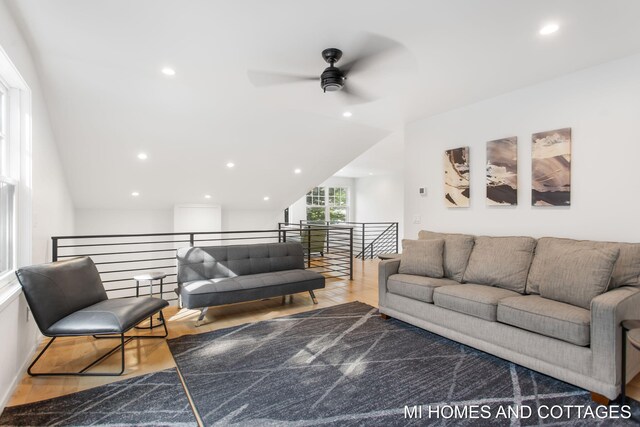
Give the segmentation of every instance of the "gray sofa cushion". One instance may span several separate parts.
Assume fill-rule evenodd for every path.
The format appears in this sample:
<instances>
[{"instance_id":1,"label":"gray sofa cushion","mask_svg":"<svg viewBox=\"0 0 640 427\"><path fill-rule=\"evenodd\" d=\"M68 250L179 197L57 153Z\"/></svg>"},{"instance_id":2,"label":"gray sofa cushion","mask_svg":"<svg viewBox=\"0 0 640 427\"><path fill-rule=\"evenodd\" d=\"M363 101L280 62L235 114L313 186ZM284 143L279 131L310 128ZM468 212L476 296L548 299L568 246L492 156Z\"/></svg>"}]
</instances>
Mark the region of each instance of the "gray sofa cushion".
<instances>
[{"instance_id":1,"label":"gray sofa cushion","mask_svg":"<svg viewBox=\"0 0 640 427\"><path fill-rule=\"evenodd\" d=\"M529 295L503 299L498 303L497 318L499 322L514 326L581 346L586 346L590 344L590 324L591 316L588 310L560 302L551 300L535 295Z\"/></svg>"},{"instance_id":2,"label":"gray sofa cushion","mask_svg":"<svg viewBox=\"0 0 640 427\"><path fill-rule=\"evenodd\" d=\"M402 242L403 251L399 268L399 273L439 278L443 277L443 254L444 240L415 240L403 239Z\"/></svg>"},{"instance_id":3,"label":"gray sofa cushion","mask_svg":"<svg viewBox=\"0 0 640 427\"><path fill-rule=\"evenodd\" d=\"M622 286L640 286L640 243L609 243L619 248L619 256L616 262L612 273L610 286L608 287L611 289Z\"/></svg>"},{"instance_id":4,"label":"gray sofa cushion","mask_svg":"<svg viewBox=\"0 0 640 427\"><path fill-rule=\"evenodd\" d=\"M266 298L324 288L326 279L321 274L308 270L286 270L281 271L225 278L219 278L204 280L198 280L182 283L179 289L183 306L187 308L205 307Z\"/></svg>"},{"instance_id":5,"label":"gray sofa cushion","mask_svg":"<svg viewBox=\"0 0 640 427\"><path fill-rule=\"evenodd\" d=\"M453 286L445 286L436 288L433 293L434 305L491 321L496 321L497 317L497 308L498 302L502 299L520 295L516 292L505 289L475 284L460 284Z\"/></svg>"},{"instance_id":6,"label":"gray sofa cushion","mask_svg":"<svg viewBox=\"0 0 640 427\"><path fill-rule=\"evenodd\" d=\"M590 309L591 300L606 291L609 285L612 271L619 254L619 249L600 245L596 247L588 247L584 245L569 245L563 244L536 255L532 268L535 280L539 280L539 292L542 297L563 302L587 309Z\"/></svg>"},{"instance_id":7,"label":"gray sofa cushion","mask_svg":"<svg viewBox=\"0 0 640 427\"><path fill-rule=\"evenodd\" d=\"M527 237L496 237L478 236L475 242L464 277L465 282L495 286L521 293L525 292L527 276L536 244L535 238Z\"/></svg>"},{"instance_id":8,"label":"gray sofa cushion","mask_svg":"<svg viewBox=\"0 0 640 427\"><path fill-rule=\"evenodd\" d=\"M462 282L464 273L473 247L475 238L471 235L448 233L441 233L424 230L421 230L418 235L418 239L423 240L444 239L445 243L444 246L443 257L444 277L456 280Z\"/></svg>"},{"instance_id":9,"label":"gray sofa cushion","mask_svg":"<svg viewBox=\"0 0 640 427\"><path fill-rule=\"evenodd\" d=\"M297 269L304 269L304 257L302 245L296 242L289 242L285 243L275 243L244 245L197 247L189 247L177 249L178 271L178 283L215 278L222 278L261 273Z\"/></svg>"},{"instance_id":10,"label":"gray sofa cushion","mask_svg":"<svg viewBox=\"0 0 640 427\"><path fill-rule=\"evenodd\" d=\"M450 279L426 277L413 275L401 274L395 274L390 276L387 282L387 288L389 292L398 295L428 303L433 303L433 293L435 288L448 285L458 285L458 282Z\"/></svg>"},{"instance_id":11,"label":"gray sofa cushion","mask_svg":"<svg viewBox=\"0 0 640 427\"><path fill-rule=\"evenodd\" d=\"M602 242L598 241L576 240L560 238L546 237L538 240L538 244L536 248L534 259L527 283L527 293L538 294L540 285L544 280L544 268L538 269L539 262L545 264L560 253L575 248L616 248L620 251L611 276L610 289L622 286L640 286L640 243ZM535 260L540 256L542 258Z\"/></svg>"}]
</instances>

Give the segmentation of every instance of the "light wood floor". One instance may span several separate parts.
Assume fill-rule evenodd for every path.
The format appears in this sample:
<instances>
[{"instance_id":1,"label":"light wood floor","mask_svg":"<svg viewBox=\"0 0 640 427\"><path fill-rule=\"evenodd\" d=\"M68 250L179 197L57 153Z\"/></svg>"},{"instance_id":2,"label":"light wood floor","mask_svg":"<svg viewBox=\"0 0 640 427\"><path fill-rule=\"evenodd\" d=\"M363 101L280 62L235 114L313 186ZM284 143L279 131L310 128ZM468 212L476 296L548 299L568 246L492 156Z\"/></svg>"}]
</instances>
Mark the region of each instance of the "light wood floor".
<instances>
[{"instance_id":1,"label":"light wood floor","mask_svg":"<svg viewBox=\"0 0 640 427\"><path fill-rule=\"evenodd\" d=\"M312 304L308 294L296 294L292 303L281 304L281 297L262 301L210 308L208 312L208 323L196 328L194 324L199 312L194 310L179 309L175 307L169 307L164 312L168 321L169 339L188 334L194 334L287 315L358 300L373 306L378 304L377 273L377 260L354 261L354 281L332 279L328 280L325 289L316 291L318 305ZM175 363L165 340L134 340L126 346L126 372L120 377L30 377L25 374L10 401L9 406L27 403L64 395L116 381L174 367ZM97 340L84 338L65 338L57 340L37 366L38 370L64 369L68 370L81 369L99 354L114 346L116 340ZM119 370L120 357L118 352L99 365L95 370ZM640 374L628 386L628 395L640 401Z\"/></svg>"}]
</instances>

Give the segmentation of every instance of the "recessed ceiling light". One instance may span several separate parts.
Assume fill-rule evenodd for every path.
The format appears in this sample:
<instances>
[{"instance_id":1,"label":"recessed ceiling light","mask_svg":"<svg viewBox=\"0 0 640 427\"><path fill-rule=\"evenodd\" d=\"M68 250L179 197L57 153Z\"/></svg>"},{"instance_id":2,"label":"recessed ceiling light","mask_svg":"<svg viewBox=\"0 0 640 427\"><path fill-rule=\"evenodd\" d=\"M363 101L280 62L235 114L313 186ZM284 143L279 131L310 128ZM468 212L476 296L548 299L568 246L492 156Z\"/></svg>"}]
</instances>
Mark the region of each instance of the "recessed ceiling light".
<instances>
[{"instance_id":1,"label":"recessed ceiling light","mask_svg":"<svg viewBox=\"0 0 640 427\"><path fill-rule=\"evenodd\" d=\"M146 160L148 157L146 153L140 152L137 156L138 159L142 160Z\"/></svg>"},{"instance_id":2,"label":"recessed ceiling light","mask_svg":"<svg viewBox=\"0 0 640 427\"><path fill-rule=\"evenodd\" d=\"M263 199L264 201L268 201L270 198L267 196L266 195Z\"/></svg>"},{"instance_id":3,"label":"recessed ceiling light","mask_svg":"<svg viewBox=\"0 0 640 427\"><path fill-rule=\"evenodd\" d=\"M300 174L302 172L301 169L298 168L294 170L295 175L296 174Z\"/></svg>"},{"instance_id":4,"label":"recessed ceiling light","mask_svg":"<svg viewBox=\"0 0 640 427\"><path fill-rule=\"evenodd\" d=\"M203 196L205 197L203 198L207 199L211 199L211 195L207 195L209 194Z\"/></svg>"},{"instance_id":5,"label":"recessed ceiling light","mask_svg":"<svg viewBox=\"0 0 640 427\"><path fill-rule=\"evenodd\" d=\"M342 115L343 115L343 117L347 118L352 117L353 113L349 111L345 111Z\"/></svg>"},{"instance_id":6,"label":"recessed ceiling light","mask_svg":"<svg viewBox=\"0 0 640 427\"><path fill-rule=\"evenodd\" d=\"M545 25L539 30L539 35L549 35L558 31L559 27L560 26L556 23L549 23Z\"/></svg>"},{"instance_id":7,"label":"recessed ceiling light","mask_svg":"<svg viewBox=\"0 0 640 427\"><path fill-rule=\"evenodd\" d=\"M169 76L175 76L176 73L175 70L169 67L163 67L161 71L164 75Z\"/></svg>"},{"instance_id":8,"label":"recessed ceiling light","mask_svg":"<svg viewBox=\"0 0 640 427\"><path fill-rule=\"evenodd\" d=\"M229 168L232 168L236 165L232 162L229 162L225 165Z\"/></svg>"},{"instance_id":9,"label":"recessed ceiling light","mask_svg":"<svg viewBox=\"0 0 640 427\"><path fill-rule=\"evenodd\" d=\"M136 197L137 197L141 194L139 192L135 191L131 193L131 196Z\"/></svg>"},{"instance_id":10,"label":"recessed ceiling light","mask_svg":"<svg viewBox=\"0 0 640 427\"><path fill-rule=\"evenodd\" d=\"M374 174L371 172L369 172L368 175L371 176Z\"/></svg>"}]
</instances>

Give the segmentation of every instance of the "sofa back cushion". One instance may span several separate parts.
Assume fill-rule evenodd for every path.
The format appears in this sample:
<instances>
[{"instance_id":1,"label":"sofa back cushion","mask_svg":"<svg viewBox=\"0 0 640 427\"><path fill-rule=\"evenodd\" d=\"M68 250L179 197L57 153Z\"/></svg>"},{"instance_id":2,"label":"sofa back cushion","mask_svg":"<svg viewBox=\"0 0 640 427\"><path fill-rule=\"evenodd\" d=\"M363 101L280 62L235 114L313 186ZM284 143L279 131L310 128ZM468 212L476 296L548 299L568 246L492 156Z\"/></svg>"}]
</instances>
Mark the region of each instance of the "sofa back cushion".
<instances>
[{"instance_id":1,"label":"sofa back cushion","mask_svg":"<svg viewBox=\"0 0 640 427\"><path fill-rule=\"evenodd\" d=\"M403 239L402 243L403 251L398 272L401 274L407 274L439 278L443 278L443 255L444 239L424 240L415 240Z\"/></svg>"},{"instance_id":2,"label":"sofa back cushion","mask_svg":"<svg viewBox=\"0 0 640 427\"><path fill-rule=\"evenodd\" d=\"M465 282L495 286L521 293L525 292L527 277L536 244L536 240L530 237L494 237L480 236L475 238L475 242L464 277Z\"/></svg>"},{"instance_id":3,"label":"sofa back cushion","mask_svg":"<svg viewBox=\"0 0 640 427\"><path fill-rule=\"evenodd\" d=\"M304 269L304 256L302 244L296 242L272 243L245 245L215 246L205 247L189 247L177 249L178 273L178 284L198 280L203 280L232 277L253 274L295 269Z\"/></svg>"},{"instance_id":4,"label":"sofa back cushion","mask_svg":"<svg viewBox=\"0 0 640 427\"><path fill-rule=\"evenodd\" d=\"M532 265L530 276L533 282L538 284L539 292L542 297L570 304L590 310L591 299L607 291L613 269L619 254L620 250L606 245L596 245L592 246L581 244L556 244L535 255Z\"/></svg>"},{"instance_id":5,"label":"sofa back cushion","mask_svg":"<svg viewBox=\"0 0 640 427\"><path fill-rule=\"evenodd\" d=\"M610 289L622 286L640 286L640 243L611 243L612 246L619 248L619 256L614 267L611 278Z\"/></svg>"},{"instance_id":6,"label":"sofa back cushion","mask_svg":"<svg viewBox=\"0 0 640 427\"><path fill-rule=\"evenodd\" d=\"M444 239L444 244L443 259L444 277L452 279L462 283L463 277L468 263L469 257L473 249L475 237L471 235L433 232L425 230L421 230L418 235L418 240L423 240Z\"/></svg>"},{"instance_id":7,"label":"sofa back cushion","mask_svg":"<svg viewBox=\"0 0 640 427\"><path fill-rule=\"evenodd\" d=\"M640 243L606 242L568 239L562 238L545 237L538 240L535 253L534 259L527 283L527 294L540 294L540 285L546 280L547 263L566 252L570 252L578 248L588 249L601 248L619 249L619 255L614 267L608 289L624 286L640 286Z\"/></svg>"}]
</instances>

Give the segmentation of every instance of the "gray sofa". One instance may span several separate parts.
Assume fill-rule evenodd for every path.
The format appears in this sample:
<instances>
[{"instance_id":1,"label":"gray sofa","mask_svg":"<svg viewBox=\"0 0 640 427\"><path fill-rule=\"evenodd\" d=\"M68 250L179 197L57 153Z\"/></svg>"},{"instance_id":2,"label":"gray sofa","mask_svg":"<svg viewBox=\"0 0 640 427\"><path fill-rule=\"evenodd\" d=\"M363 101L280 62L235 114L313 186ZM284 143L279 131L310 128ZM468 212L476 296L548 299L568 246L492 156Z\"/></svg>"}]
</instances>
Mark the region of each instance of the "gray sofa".
<instances>
[{"instance_id":1,"label":"gray sofa","mask_svg":"<svg viewBox=\"0 0 640 427\"><path fill-rule=\"evenodd\" d=\"M208 307L287 295L308 291L314 303L318 303L312 290L325 288L325 277L316 272L305 270L303 249L301 243L267 243L263 244L201 247L187 247L178 249L177 256L178 267L177 278L178 285L177 290L181 307L192 309L201 309L197 324L201 323L205 316Z\"/></svg>"},{"instance_id":2,"label":"gray sofa","mask_svg":"<svg viewBox=\"0 0 640 427\"><path fill-rule=\"evenodd\" d=\"M594 398L614 399L620 394L621 362L621 320L640 318L640 244L581 241L555 238L495 237L449 234L421 231L417 245L422 252L410 248L414 241L407 241L401 258L383 261L379 265L379 307L383 317L392 317L591 391ZM628 350L627 378L631 379L640 369L638 353Z\"/></svg>"}]
</instances>

